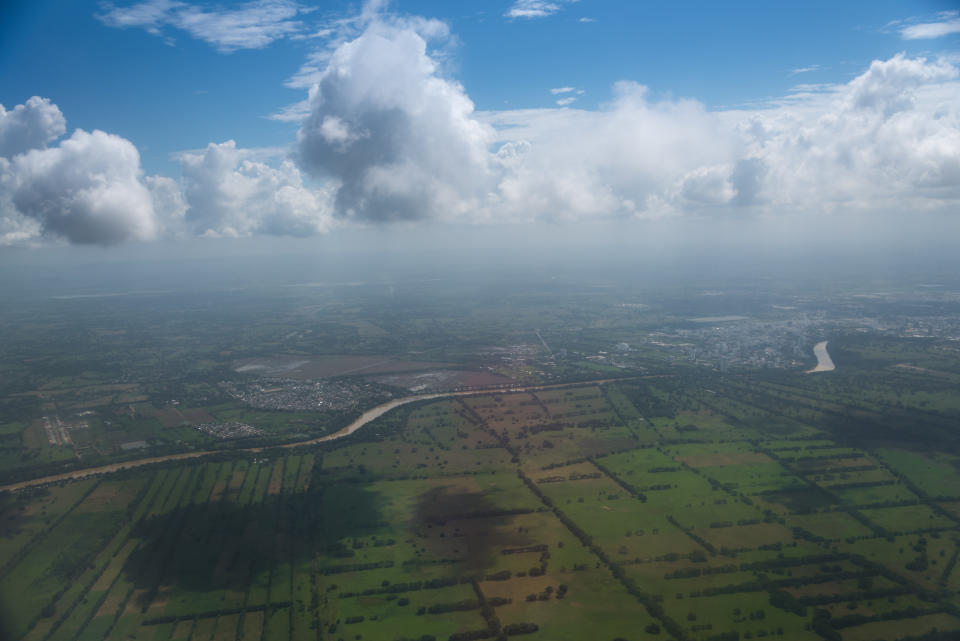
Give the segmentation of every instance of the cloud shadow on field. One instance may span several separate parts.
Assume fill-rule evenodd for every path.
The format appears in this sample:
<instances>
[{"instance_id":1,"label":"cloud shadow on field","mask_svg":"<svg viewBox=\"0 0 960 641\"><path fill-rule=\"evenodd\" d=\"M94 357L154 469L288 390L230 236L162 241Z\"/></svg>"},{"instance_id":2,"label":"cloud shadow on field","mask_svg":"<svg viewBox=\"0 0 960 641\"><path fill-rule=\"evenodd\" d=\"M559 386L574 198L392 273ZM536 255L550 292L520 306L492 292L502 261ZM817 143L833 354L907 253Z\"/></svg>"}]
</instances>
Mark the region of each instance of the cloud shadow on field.
<instances>
[{"instance_id":1,"label":"cloud shadow on field","mask_svg":"<svg viewBox=\"0 0 960 641\"><path fill-rule=\"evenodd\" d=\"M132 536L143 541L127 560L124 570L137 589L147 591L137 595L137 605L145 610L160 592L177 586L194 593L227 590L245 591L257 575L266 572L277 562L309 559L319 553L334 557L352 557L353 551L341 543L344 538L373 535L381 525L384 497L360 484L347 482L325 485L321 482L304 491L265 496L262 502L242 505L231 499L186 506L145 519L136 526Z\"/></svg>"},{"instance_id":2,"label":"cloud shadow on field","mask_svg":"<svg viewBox=\"0 0 960 641\"><path fill-rule=\"evenodd\" d=\"M504 549L523 548L536 544L524 528L515 526L516 514L509 513L483 493L441 486L425 492L418 497L413 510L411 528L417 535L418 553L426 559L445 558L456 558L462 561L456 565L460 575L480 573L495 567ZM532 557L531 566L540 564L535 562Z\"/></svg>"}]
</instances>

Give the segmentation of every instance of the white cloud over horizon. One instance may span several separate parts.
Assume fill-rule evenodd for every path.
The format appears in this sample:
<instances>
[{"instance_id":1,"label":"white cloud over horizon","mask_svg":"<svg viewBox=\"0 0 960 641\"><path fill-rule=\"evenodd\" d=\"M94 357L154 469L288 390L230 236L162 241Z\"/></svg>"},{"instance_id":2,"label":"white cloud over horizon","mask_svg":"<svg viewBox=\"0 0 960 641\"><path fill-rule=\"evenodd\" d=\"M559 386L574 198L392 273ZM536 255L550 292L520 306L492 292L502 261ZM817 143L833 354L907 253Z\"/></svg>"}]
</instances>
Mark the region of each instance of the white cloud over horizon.
<instances>
[{"instance_id":1,"label":"white cloud over horizon","mask_svg":"<svg viewBox=\"0 0 960 641\"><path fill-rule=\"evenodd\" d=\"M787 96L751 108L711 110L695 99L655 98L637 81L617 82L609 102L598 109L557 108L477 112L466 89L446 74L440 49L450 32L442 22L378 13L375 7L330 49L310 60L301 79L313 81L309 96L289 119L301 122L293 154L246 150L229 140L179 155L182 177L142 176L136 146L116 135L78 130L54 147L50 145L66 131L64 116L51 101L36 97L0 113L0 244L27 244L59 239L80 243L112 244L126 240L184 236L315 235L343 226L400 221L482 222L545 221L693 216L732 217L860 213L909 215L917 211L957 212L960 207L960 77L955 62L899 54L873 63L848 83L800 86ZM556 87L550 93L559 102L580 94L576 87Z\"/></svg>"}]
</instances>

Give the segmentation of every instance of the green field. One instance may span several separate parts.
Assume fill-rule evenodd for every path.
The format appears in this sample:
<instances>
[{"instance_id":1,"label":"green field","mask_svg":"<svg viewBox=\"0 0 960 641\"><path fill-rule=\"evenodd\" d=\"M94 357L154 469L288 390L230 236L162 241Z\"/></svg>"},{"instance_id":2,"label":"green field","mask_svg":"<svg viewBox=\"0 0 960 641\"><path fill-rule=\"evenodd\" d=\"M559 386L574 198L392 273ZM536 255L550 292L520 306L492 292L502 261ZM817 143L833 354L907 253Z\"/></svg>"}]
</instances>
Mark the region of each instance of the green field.
<instances>
[{"instance_id":1,"label":"green field","mask_svg":"<svg viewBox=\"0 0 960 641\"><path fill-rule=\"evenodd\" d=\"M2 619L12 639L205 639L457 639L522 634L541 639L820 639L826 626L840 639L871 639L882 630L909 630L913 634L960 629L955 588L959 514L947 467L935 476L922 461L943 467L950 461L886 447L874 453L842 445L825 430L793 439L739 428L736 414L705 409L647 423L624 384L606 388L593 385L531 393L497 393L419 403L388 414L351 439L309 449L251 455L239 452L220 459L138 470L2 496Z\"/></svg>"}]
</instances>

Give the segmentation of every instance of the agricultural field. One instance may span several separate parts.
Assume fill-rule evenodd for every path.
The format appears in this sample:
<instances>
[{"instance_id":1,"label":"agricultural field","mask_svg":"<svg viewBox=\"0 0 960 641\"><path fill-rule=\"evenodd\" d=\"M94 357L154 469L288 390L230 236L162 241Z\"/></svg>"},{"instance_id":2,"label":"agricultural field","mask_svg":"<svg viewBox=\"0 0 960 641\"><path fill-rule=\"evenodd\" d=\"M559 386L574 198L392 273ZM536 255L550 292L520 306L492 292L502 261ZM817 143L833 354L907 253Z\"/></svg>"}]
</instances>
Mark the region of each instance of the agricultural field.
<instances>
[{"instance_id":1,"label":"agricultural field","mask_svg":"<svg viewBox=\"0 0 960 641\"><path fill-rule=\"evenodd\" d=\"M161 290L128 296L61 298L40 288L0 315L0 481L0 638L35 641L458 641L514 638L553 641L736 641L748 639L891 641L954 641L960 637L960 349L953 335L958 303L946 292L876 285L898 294L881 302L850 285L680 283L592 273L578 280L521 274L508 284L483 278L346 279L342 285ZM812 343L827 340L837 370L809 375Z\"/></svg>"},{"instance_id":2,"label":"agricultural field","mask_svg":"<svg viewBox=\"0 0 960 641\"><path fill-rule=\"evenodd\" d=\"M9 638L41 641L291 639L317 641L492 638L725 641L731 639L952 639L960 635L960 578L956 569L960 544L960 491L950 454L847 442L815 422L784 423L768 434L761 428L771 409L745 411L734 380L705 400L698 383L652 378L524 391L501 391L415 402L391 411L346 439L302 448L224 451L194 461L165 463L0 495L0 619Z\"/></svg>"}]
</instances>

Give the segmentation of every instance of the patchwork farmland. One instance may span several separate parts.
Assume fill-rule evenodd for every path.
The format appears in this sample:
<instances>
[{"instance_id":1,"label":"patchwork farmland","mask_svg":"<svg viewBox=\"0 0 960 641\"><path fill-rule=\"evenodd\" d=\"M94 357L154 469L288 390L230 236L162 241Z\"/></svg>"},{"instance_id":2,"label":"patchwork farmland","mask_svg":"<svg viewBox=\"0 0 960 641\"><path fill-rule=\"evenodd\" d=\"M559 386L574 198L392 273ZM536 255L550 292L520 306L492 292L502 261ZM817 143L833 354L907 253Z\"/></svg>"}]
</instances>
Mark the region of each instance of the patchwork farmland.
<instances>
[{"instance_id":1,"label":"patchwork farmland","mask_svg":"<svg viewBox=\"0 0 960 641\"><path fill-rule=\"evenodd\" d=\"M803 409L804 390L727 381L709 389L665 377L529 392L502 392L416 403L394 410L347 439L309 448L232 453L0 495L0 614L9 638L42 641L396 640L525 638L551 640L871 640L960 638L959 495L954 457L850 445L821 427L824 409Z\"/></svg>"}]
</instances>

